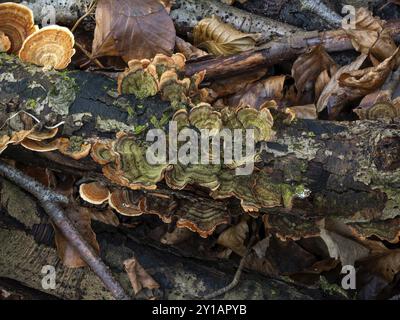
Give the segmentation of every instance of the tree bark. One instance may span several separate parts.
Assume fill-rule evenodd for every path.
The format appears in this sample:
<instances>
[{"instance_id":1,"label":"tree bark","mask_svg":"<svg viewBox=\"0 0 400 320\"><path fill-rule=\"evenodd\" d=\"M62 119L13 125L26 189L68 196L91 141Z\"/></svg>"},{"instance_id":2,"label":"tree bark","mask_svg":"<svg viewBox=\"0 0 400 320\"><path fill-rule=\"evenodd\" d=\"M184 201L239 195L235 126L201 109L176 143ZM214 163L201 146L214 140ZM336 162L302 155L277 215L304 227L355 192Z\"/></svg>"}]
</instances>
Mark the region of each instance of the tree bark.
<instances>
[{"instance_id":1,"label":"tree bark","mask_svg":"<svg viewBox=\"0 0 400 320\"><path fill-rule=\"evenodd\" d=\"M274 141L263 143L258 147L263 159L257 165L258 169L270 171L275 184L302 184L312 193L309 197L295 200L291 213L297 217L305 220L324 217L332 217L348 223L367 223L371 221L381 221L394 218L400 214L400 198L398 194L400 183L400 125L399 121L391 123L375 121L334 122L315 120L297 120L289 126L277 121L275 125L276 137ZM2 127L2 135L16 123L6 120L12 115L23 110L32 114L41 121L43 125L51 126L65 121L60 134L66 137L79 136L85 139L113 138L118 131L132 132L135 126L148 124L151 129L152 118L172 117L170 104L161 100L158 96L143 100L139 100L132 96L116 96L116 82L104 76L85 72L44 72L39 68L22 64L18 60L5 55L0 55L0 93L1 123L9 124ZM76 175L101 177L101 169L89 157L79 161L69 159L56 152L41 154L21 155L14 146L10 146L3 155L19 161L33 161L46 166L50 165L58 170L65 170ZM267 210L282 215L288 215L288 210L282 207ZM210 202L220 203L228 200L215 201L210 198ZM182 192L174 190L175 195ZM165 189L165 184L159 186Z\"/></svg>"}]
</instances>

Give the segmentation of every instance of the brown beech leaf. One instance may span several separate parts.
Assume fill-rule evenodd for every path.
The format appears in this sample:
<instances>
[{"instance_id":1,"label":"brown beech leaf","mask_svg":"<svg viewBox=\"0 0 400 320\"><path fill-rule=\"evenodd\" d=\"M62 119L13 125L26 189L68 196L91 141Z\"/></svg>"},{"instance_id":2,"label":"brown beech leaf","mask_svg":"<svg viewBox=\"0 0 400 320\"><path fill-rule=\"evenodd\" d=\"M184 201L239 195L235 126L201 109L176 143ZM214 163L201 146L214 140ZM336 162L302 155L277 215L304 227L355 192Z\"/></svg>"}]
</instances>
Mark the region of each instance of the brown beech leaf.
<instances>
[{"instance_id":1,"label":"brown beech leaf","mask_svg":"<svg viewBox=\"0 0 400 320\"><path fill-rule=\"evenodd\" d=\"M315 104L308 104L310 105L296 106L285 108L284 107L284 112L288 114L289 116L286 122L290 123L295 119L306 119L313 120L318 118L318 114L317 113Z\"/></svg>"},{"instance_id":2,"label":"brown beech leaf","mask_svg":"<svg viewBox=\"0 0 400 320\"><path fill-rule=\"evenodd\" d=\"M218 238L217 243L220 245L230 249L240 256L244 256L246 252L246 247L244 243L247 237L249 230L248 224L247 223L247 219L243 218L238 224L231 227L224 231Z\"/></svg>"},{"instance_id":3,"label":"brown beech leaf","mask_svg":"<svg viewBox=\"0 0 400 320\"><path fill-rule=\"evenodd\" d=\"M257 81L267 74L267 70L260 68L259 70L251 71L246 71L248 72L238 74L231 77L226 78L218 79L213 82L210 87L217 95L217 97L224 97L239 92L248 86L248 85Z\"/></svg>"},{"instance_id":4,"label":"brown beech leaf","mask_svg":"<svg viewBox=\"0 0 400 320\"><path fill-rule=\"evenodd\" d=\"M174 25L163 4L156 0L100 0L96 10L96 24L92 52L93 57L110 56L121 56L127 62L133 59L153 58L157 53L172 54L175 44L176 33Z\"/></svg>"},{"instance_id":5,"label":"brown beech leaf","mask_svg":"<svg viewBox=\"0 0 400 320\"><path fill-rule=\"evenodd\" d=\"M133 289L136 296L143 288L151 289L150 290L154 289L158 289L160 287L158 283L154 280L140 264L135 257L124 261L124 267L127 273Z\"/></svg>"},{"instance_id":6,"label":"brown beech leaf","mask_svg":"<svg viewBox=\"0 0 400 320\"><path fill-rule=\"evenodd\" d=\"M308 52L303 54L297 58L292 67L292 77L294 78L297 90L298 90L298 96L303 95L304 91L315 90L316 82L321 73L325 71L329 73L331 77L337 70L337 66L333 59L329 55L325 50L323 46L316 46Z\"/></svg>"},{"instance_id":7,"label":"brown beech leaf","mask_svg":"<svg viewBox=\"0 0 400 320\"><path fill-rule=\"evenodd\" d=\"M320 112L327 108L329 113L332 113L333 110L341 109L348 100L348 98L346 94L346 90L339 85L339 79L342 74L347 73L351 71L360 69L360 68L367 58L367 55L360 55L357 59L350 64L342 67L338 70L325 87L320 96L317 103L317 111Z\"/></svg>"},{"instance_id":8,"label":"brown beech leaf","mask_svg":"<svg viewBox=\"0 0 400 320\"><path fill-rule=\"evenodd\" d=\"M259 34L247 34L236 30L232 25L222 22L218 17L214 16L211 18L206 18L201 20L196 26L193 31L194 39L194 44L199 47L205 49L209 52L215 55L230 55L253 49L255 47L256 43L259 38Z\"/></svg>"},{"instance_id":9,"label":"brown beech leaf","mask_svg":"<svg viewBox=\"0 0 400 320\"><path fill-rule=\"evenodd\" d=\"M389 31L384 26L385 22L379 18L373 16L371 12L364 8L358 8L356 14L356 29L345 29L346 33L350 36L353 45L356 50L364 54L371 54L371 60L376 60L375 65L393 55L394 51L397 49Z\"/></svg>"},{"instance_id":10,"label":"brown beech leaf","mask_svg":"<svg viewBox=\"0 0 400 320\"><path fill-rule=\"evenodd\" d=\"M91 227L91 215L89 209L84 207L79 206L73 202L65 211L65 213L67 216L75 226L82 236L92 247L98 254L100 250L99 245L96 239L96 235L93 231ZM86 263L82 259L79 254L67 239L63 236L59 230L55 226L55 240L58 254L60 258L64 265L70 268L77 268L86 266Z\"/></svg>"},{"instance_id":11,"label":"brown beech leaf","mask_svg":"<svg viewBox=\"0 0 400 320\"><path fill-rule=\"evenodd\" d=\"M283 75L278 76L272 76L266 79L255 82L248 85L244 88L232 96L226 101L227 105L233 107L248 106L259 109L267 102L271 100L279 101L284 98L284 87L285 81L287 77Z\"/></svg>"}]
</instances>

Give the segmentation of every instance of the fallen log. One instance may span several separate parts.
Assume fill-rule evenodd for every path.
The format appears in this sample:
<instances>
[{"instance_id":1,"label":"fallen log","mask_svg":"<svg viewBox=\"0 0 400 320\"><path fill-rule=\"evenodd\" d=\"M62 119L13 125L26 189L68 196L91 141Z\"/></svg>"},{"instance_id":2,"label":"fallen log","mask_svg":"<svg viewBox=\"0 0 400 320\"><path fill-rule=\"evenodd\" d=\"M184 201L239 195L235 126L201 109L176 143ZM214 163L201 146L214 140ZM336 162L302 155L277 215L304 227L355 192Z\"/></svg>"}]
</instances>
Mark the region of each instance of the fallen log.
<instances>
[{"instance_id":1,"label":"fallen log","mask_svg":"<svg viewBox=\"0 0 400 320\"><path fill-rule=\"evenodd\" d=\"M112 295L103 285L96 275L87 267L76 269L70 269L62 265L55 249L52 228L30 197L20 189L14 187L7 181L0 179L2 200L11 197L18 201L10 201L0 212L0 287L11 288L11 292L22 286L30 288L30 295L23 294L27 299L34 298L46 299L53 298L80 300L96 300L113 299ZM101 224L96 222L93 226L100 244L102 260L109 266L126 291L132 294L132 289L127 275L123 268L123 261L135 256L146 270L160 285L160 290L157 294L157 298L172 299L188 299L205 295L225 286L233 276L237 266L228 260L211 262L186 257L178 251L143 238L133 230L126 231ZM342 298L320 288L302 288L279 279L268 278L259 274L245 272L238 286L224 295L220 299L256 300L289 299L287 300L304 299ZM42 286L42 281L46 274L41 271L46 266L54 267L55 274L55 289L50 289ZM24 211L23 219L14 213L20 210ZM33 289L37 290L34 297L30 296ZM32 205L28 208L23 208L28 203Z\"/></svg>"},{"instance_id":2,"label":"fallen log","mask_svg":"<svg viewBox=\"0 0 400 320\"><path fill-rule=\"evenodd\" d=\"M400 123L372 121L336 122L313 120L298 120L290 125L286 125L277 120L275 126L276 136L275 140L256 146L261 158L256 164L256 171L244 180L242 185L250 187L250 181L261 172L268 174L263 178L266 194L277 199L273 206L255 203L260 211L287 217L286 221L276 220L276 233L288 238L298 238L319 232L312 222L327 217L338 219L349 224L359 223L361 229L374 222L382 222L383 233L390 230L392 221L400 214L400 200L398 193L400 182ZM136 127L154 128L161 119L171 119L171 106L157 96L142 100L137 99L133 96L117 96L115 81L104 76L83 72L43 72L40 68L23 64L14 58L3 54L0 58L0 100L2 135L21 126L19 116L30 114L40 121L42 126L62 125L59 134L67 138L73 137L88 141L100 139L113 139L118 131L130 132L137 139L144 141L144 134L135 134ZM3 155L15 160L31 162L35 158L36 163L52 167L95 179L102 178L101 167L88 157L79 161L73 160L57 152L35 153L18 153L19 146L9 145ZM216 200L208 195L209 191L201 188L193 188L189 185L184 191L172 190L176 197L187 192L195 198L201 195L202 203L234 206L240 211L240 203L227 199ZM302 195L284 191L296 186L303 186ZM287 218L293 220L297 228L286 228ZM171 190L163 182L158 187L163 190ZM245 195L238 192L235 196L242 200ZM112 186L116 183L102 177Z\"/></svg>"}]
</instances>

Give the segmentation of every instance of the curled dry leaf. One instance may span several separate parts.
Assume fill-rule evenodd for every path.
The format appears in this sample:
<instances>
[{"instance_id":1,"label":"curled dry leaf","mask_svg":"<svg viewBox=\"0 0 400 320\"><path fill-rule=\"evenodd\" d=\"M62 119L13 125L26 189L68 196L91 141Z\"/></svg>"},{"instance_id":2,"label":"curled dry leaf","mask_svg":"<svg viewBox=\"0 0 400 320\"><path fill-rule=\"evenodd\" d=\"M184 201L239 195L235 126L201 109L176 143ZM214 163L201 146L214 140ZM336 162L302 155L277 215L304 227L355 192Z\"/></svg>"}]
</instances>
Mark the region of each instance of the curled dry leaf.
<instances>
[{"instance_id":1,"label":"curled dry leaf","mask_svg":"<svg viewBox=\"0 0 400 320\"><path fill-rule=\"evenodd\" d=\"M206 18L201 20L196 26L193 31L195 45L206 50L215 55L230 55L253 49L255 47L256 43L259 38L259 34L247 34L239 31L229 24L222 22L218 17L214 16L211 18Z\"/></svg>"},{"instance_id":2,"label":"curled dry leaf","mask_svg":"<svg viewBox=\"0 0 400 320\"><path fill-rule=\"evenodd\" d=\"M175 44L176 33L174 25L163 4L156 0L103 0L99 2L96 11L96 24L92 52L93 57L110 56L121 56L127 62L133 59L153 58L157 53L162 53L168 55L172 54Z\"/></svg>"},{"instance_id":3,"label":"curled dry leaf","mask_svg":"<svg viewBox=\"0 0 400 320\"><path fill-rule=\"evenodd\" d=\"M388 119L394 119L400 117L400 101L398 89L400 89L400 67L398 67L397 70L393 71L384 84L381 89L374 92L365 96L358 107L353 111L358 115L360 119L369 119L373 120L385 118Z\"/></svg>"},{"instance_id":4,"label":"curled dry leaf","mask_svg":"<svg viewBox=\"0 0 400 320\"><path fill-rule=\"evenodd\" d=\"M249 232L249 227L247 221L248 216L244 216L238 224L229 228L222 233L218 238L217 243L220 245L230 249L237 254L241 256L245 255L247 249L244 243L246 239Z\"/></svg>"},{"instance_id":5,"label":"curled dry leaf","mask_svg":"<svg viewBox=\"0 0 400 320\"><path fill-rule=\"evenodd\" d=\"M75 44L74 37L68 28L57 26L48 26L30 35L24 42L19 54L19 56L22 61L31 63L48 68L53 68L58 70L66 68L70 63L72 57L75 53L74 44Z\"/></svg>"},{"instance_id":6,"label":"curled dry leaf","mask_svg":"<svg viewBox=\"0 0 400 320\"><path fill-rule=\"evenodd\" d=\"M151 290L156 289L160 287L158 283L148 273L140 264L134 256L133 258L126 260L123 262L125 270L126 271L132 286L135 295L137 295L142 289L146 288Z\"/></svg>"},{"instance_id":7,"label":"curled dry leaf","mask_svg":"<svg viewBox=\"0 0 400 320\"><path fill-rule=\"evenodd\" d=\"M0 3L0 53L1 51L1 44L9 46L9 47L6 51L17 54L21 48L24 41L27 37L39 29L34 24L34 19L32 11L26 6L10 2ZM4 33L2 38L1 33Z\"/></svg>"},{"instance_id":8,"label":"curled dry leaf","mask_svg":"<svg viewBox=\"0 0 400 320\"><path fill-rule=\"evenodd\" d=\"M281 75L279 76L272 76L266 79L255 82L248 85L243 89L227 99L225 103L231 107L251 106L249 107L259 109L263 107L265 103L271 100L279 101L284 98L284 87L286 76Z\"/></svg>"},{"instance_id":9,"label":"curled dry leaf","mask_svg":"<svg viewBox=\"0 0 400 320\"><path fill-rule=\"evenodd\" d=\"M96 235L93 231L91 227L91 214L88 208L78 206L74 201L67 209L66 207L65 213L77 229L82 236L91 246L98 254L100 250L99 245L96 239ZM68 267L73 268L77 268L82 267L87 265L81 258L79 254L75 249L55 226L55 240L58 254L63 263Z\"/></svg>"},{"instance_id":10,"label":"curled dry leaf","mask_svg":"<svg viewBox=\"0 0 400 320\"><path fill-rule=\"evenodd\" d=\"M389 75L395 66L400 55L400 50L396 50L396 52L390 57L384 60L383 62L376 66L360 70L354 70L347 72L342 73L339 78L339 86L348 90L349 92L348 96L355 97L361 97L366 95L374 91L383 85Z\"/></svg>"},{"instance_id":11,"label":"curled dry leaf","mask_svg":"<svg viewBox=\"0 0 400 320\"><path fill-rule=\"evenodd\" d=\"M364 8L358 8L356 14L356 28L354 29L349 28L345 30L350 37L353 45L356 50L364 54L370 54L372 60L376 60L376 64L392 56L396 49L397 48L393 40L389 31L385 29L384 22L377 17L374 17L371 12Z\"/></svg>"},{"instance_id":12,"label":"curled dry leaf","mask_svg":"<svg viewBox=\"0 0 400 320\"><path fill-rule=\"evenodd\" d=\"M292 67L292 77L294 78L299 98L305 91L309 91L314 90L313 94L317 98L316 86L317 88L317 81L323 72L327 73L331 76L335 74L337 70L337 66L333 59L329 55L325 50L323 46L317 46L312 48L309 52L303 54L297 58Z\"/></svg>"},{"instance_id":13,"label":"curled dry leaf","mask_svg":"<svg viewBox=\"0 0 400 320\"><path fill-rule=\"evenodd\" d=\"M331 79L322 92L318 100L317 105L317 111L320 112L327 108L330 113L334 110L342 108L347 99L345 89L341 88L338 81L341 75L351 71L360 69L362 65L368 57L365 55L360 55L357 59L350 64L343 67L339 69Z\"/></svg>"}]
</instances>

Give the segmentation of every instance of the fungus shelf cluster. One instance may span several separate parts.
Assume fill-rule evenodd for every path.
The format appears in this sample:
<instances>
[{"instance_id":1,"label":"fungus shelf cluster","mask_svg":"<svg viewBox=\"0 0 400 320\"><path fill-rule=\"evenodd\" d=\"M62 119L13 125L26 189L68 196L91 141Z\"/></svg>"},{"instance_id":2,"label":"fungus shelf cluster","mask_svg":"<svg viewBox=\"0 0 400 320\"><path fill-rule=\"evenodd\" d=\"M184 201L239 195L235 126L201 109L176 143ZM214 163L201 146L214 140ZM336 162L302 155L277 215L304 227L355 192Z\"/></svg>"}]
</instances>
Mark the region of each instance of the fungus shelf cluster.
<instances>
[{"instance_id":1,"label":"fungus shelf cluster","mask_svg":"<svg viewBox=\"0 0 400 320\"><path fill-rule=\"evenodd\" d=\"M71 61L71 57L75 54L74 45L74 37L68 28L57 26L50 26L40 29L34 23L34 17L32 12L28 7L15 3L7 2L0 5L0 52L6 52L19 55L21 61L32 63L46 68L63 69L67 67Z\"/></svg>"}]
</instances>

